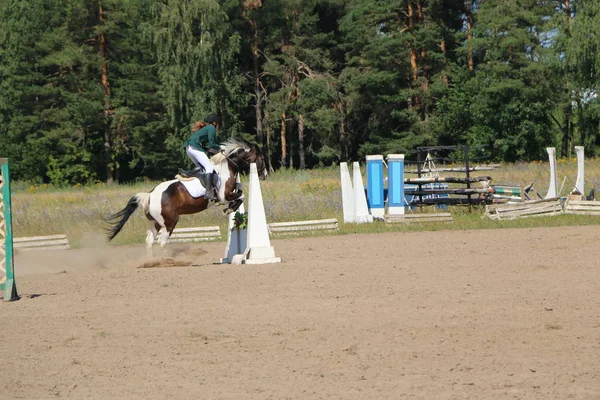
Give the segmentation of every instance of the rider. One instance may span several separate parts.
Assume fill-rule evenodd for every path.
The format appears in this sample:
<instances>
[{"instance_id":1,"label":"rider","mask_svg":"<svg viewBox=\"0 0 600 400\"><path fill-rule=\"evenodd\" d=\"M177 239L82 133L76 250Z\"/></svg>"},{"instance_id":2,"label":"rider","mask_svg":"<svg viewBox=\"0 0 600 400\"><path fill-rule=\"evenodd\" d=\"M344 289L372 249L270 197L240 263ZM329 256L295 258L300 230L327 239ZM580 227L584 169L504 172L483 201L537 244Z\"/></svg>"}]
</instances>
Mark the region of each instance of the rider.
<instances>
[{"instance_id":1,"label":"rider","mask_svg":"<svg viewBox=\"0 0 600 400\"><path fill-rule=\"evenodd\" d=\"M195 165L193 169L186 171L179 170L180 175L187 177L197 177L206 189L205 197L209 200L216 200L213 185L214 173L214 167L210 161L206 153L217 154L220 150L220 145L217 135L217 130L220 126L221 120L219 116L215 114L211 114L204 121L199 121L195 123L192 129L192 135L185 141L183 146L186 151L186 153ZM201 172L202 166L204 169L204 173Z\"/></svg>"}]
</instances>

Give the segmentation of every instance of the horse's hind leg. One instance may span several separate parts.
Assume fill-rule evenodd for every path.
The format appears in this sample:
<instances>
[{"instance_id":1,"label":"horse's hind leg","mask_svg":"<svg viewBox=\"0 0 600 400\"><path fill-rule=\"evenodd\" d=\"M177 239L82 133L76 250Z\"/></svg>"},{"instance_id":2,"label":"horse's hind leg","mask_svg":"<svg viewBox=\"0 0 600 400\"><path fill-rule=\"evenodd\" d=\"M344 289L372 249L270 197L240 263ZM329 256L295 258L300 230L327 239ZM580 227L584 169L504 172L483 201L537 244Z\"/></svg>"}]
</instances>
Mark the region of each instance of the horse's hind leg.
<instances>
[{"instance_id":1,"label":"horse's hind leg","mask_svg":"<svg viewBox=\"0 0 600 400\"><path fill-rule=\"evenodd\" d=\"M168 241L168 239L170 235L166 227L161 227L160 231L158 233L158 242L160 246L161 249L164 249Z\"/></svg>"},{"instance_id":2,"label":"horse's hind leg","mask_svg":"<svg viewBox=\"0 0 600 400\"><path fill-rule=\"evenodd\" d=\"M165 218L165 226L161 227L161 228L159 232L159 237L158 239L161 249L164 249L172 232L174 229L178 221L178 217L176 218Z\"/></svg>"},{"instance_id":3,"label":"horse's hind leg","mask_svg":"<svg viewBox=\"0 0 600 400\"><path fill-rule=\"evenodd\" d=\"M148 256L151 257L153 256L152 247L157 235L157 230L156 226L159 225L154 221L149 221L149 225L145 242L146 242L146 251Z\"/></svg>"}]
</instances>

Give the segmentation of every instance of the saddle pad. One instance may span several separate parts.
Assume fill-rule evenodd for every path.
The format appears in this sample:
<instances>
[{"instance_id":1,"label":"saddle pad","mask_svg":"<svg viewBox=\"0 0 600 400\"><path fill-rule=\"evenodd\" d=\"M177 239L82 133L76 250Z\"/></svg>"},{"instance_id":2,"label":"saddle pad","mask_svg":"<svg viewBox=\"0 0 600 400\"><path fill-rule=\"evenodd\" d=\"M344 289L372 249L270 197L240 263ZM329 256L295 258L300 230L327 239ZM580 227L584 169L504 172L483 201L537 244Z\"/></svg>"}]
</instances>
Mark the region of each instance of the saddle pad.
<instances>
[{"instance_id":1,"label":"saddle pad","mask_svg":"<svg viewBox=\"0 0 600 400\"><path fill-rule=\"evenodd\" d=\"M188 191L191 196L195 198L202 197L205 193L205 189L200 182L201 181L197 178L193 178L193 179L180 180L180 181Z\"/></svg>"}]
</instances>

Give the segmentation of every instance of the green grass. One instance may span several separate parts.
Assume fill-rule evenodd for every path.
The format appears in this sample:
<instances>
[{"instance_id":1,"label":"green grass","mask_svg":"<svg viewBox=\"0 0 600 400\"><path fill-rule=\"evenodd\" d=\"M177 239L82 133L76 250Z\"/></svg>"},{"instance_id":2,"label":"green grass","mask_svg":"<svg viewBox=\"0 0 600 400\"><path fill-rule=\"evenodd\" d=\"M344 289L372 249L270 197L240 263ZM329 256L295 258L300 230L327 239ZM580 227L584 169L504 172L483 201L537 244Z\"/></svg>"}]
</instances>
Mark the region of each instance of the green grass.
<instances>
[{"instance_id":1,"label":"green grass","mask_svg":"<svg viewBox=\"0 0 600 400\"><path fill-rule=\"evenodd\" d=\"M339 234L452 230L510 228L526 228L550 226L600 225L600 218L595 217L567 215L531 218L508 221L493 221L482 217L483 208L469 209L463 206L455 206L448 209L453 215L454 223L435 223L406 225L402 224L388 225L383 223L363 224L344 224L342 205L339 167L307 171L281 170L271 174L267 180L260 181L267 222L275 222L331 218L337 218L340 223ZM138 192L151 190L158 182L145 181L129 185L113 185L99 184L82 187L56 188L46 185L34 186L19 182L12 182L13 223L14 237L21 237L51 234L66 233L73 247L84 247L95 246L104 243L103 218L122 209L130 198ZM544 197L549 185L549 172L547 163L520 164L503 165L495 171L483 171L473 175L491 175L495 184L526 186L534 182L534 190ZM181 217L179 227L219 225L222 232L226 232L227 220L216 206L198 214ZM145 217L136 212L114 241L115 244L143 243L147 225ZM574 186L577 170L576 159L557 161L559 189L564 181L560 195L566 196ZM586 192L600 184L600 160L585 160L585 182ZM248 177L242 177L243 184L247 189ZM332 233L305 233L306 236ZM425 207L431 212L433 207Z\"/></svg>"}]
</instances>

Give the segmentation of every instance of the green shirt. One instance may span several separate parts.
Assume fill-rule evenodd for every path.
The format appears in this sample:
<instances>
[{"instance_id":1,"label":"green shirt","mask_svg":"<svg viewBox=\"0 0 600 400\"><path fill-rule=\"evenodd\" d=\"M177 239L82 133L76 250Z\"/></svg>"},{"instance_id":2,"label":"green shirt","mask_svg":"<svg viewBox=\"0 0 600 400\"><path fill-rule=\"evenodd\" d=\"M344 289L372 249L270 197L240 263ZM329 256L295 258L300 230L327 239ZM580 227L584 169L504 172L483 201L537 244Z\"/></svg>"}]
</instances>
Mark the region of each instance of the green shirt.
<instances>
[{"instance_id":1,"label":"green shirt","mask_svg":"<svg viewBox=\"0 0 600 400\"><path fill-rule=\"evenodd\" d=\"M183 147L185 148L190 145L197 150L205 152L210 149L220 150L220 143L218 142L215 125L209 124L198 130L194 132L189 139L185 142Z\"/></svg>"}]
</instances>

